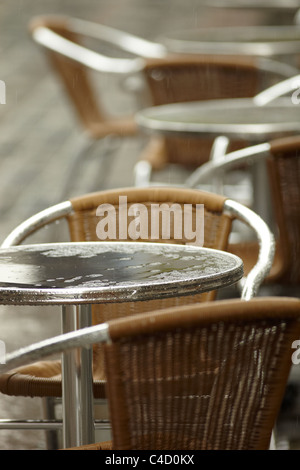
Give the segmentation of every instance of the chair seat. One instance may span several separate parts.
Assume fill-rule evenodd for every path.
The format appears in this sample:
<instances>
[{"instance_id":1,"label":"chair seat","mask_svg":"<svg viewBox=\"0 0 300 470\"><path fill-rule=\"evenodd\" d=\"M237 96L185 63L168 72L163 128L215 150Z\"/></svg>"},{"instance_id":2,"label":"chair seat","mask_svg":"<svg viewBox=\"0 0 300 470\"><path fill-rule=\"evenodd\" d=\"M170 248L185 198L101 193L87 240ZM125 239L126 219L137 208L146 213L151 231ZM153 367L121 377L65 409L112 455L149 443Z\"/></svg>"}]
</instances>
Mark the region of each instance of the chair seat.
<instances>
[{"instance_id":1,"label":"chair seat","mask_svg":"<svg viewBox=\"0 0 300 470\"><path fill-rule=\"evenodd\" d=\"M43 361L32 364L31 365L18 368L0 376L0 392L12 396L35 397L62 397L61 363L60 359L53 361ZM94 378L94 397L99 399L100 398L106 398L105 387L105 380L97 378Z\"/></svg>"}]
</instances>

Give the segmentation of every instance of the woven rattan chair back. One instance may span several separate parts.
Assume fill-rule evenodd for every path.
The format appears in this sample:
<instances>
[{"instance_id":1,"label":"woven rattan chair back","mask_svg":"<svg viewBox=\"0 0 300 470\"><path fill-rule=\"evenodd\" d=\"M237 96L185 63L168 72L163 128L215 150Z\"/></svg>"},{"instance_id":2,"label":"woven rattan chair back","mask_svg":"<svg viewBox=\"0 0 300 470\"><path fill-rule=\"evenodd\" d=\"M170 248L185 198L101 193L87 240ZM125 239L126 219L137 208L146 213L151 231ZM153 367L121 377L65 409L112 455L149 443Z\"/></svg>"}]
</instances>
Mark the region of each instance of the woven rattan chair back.
<instances>
[{"instance_id":1,"label":"woven rattan chair back","mask_svg":"<svg viewBox=\"0 0 300 470\"><path fill-rule=\"evenodd\" d=\"M148 60L144 72L150 91L153 105L161 105L173 103L219 99L254 97L262 88L262 82L270 83L275 79L274 74L267 74L260 69L257 60L250 58L215 56L192 56ZM208 160L212 146L213 140L206 138L174 137L159 139L163 151L155 149L158 154L156 160L150 155L153 150L153 143L145 149L141 157L150 160L155 170L167 163L178 163L184 166L193 168ZM240 140L231 143L230 150L243 147L246 143Z\"/></svg>"},{"instance_id":2,"label":"woven rattan chair back","mask_svg":"<svg viewBox=\"0 0 300 470\"><path fill-rule=\"evenodd\" d=\"M263 281L269 285L281 285L285 288L299 286L300 282L300 188L300 137L296 135L276 139L272 141L263 143L232 153L227 153L225 158L206 163L195 173L198 185L206 183L214 177L219 177L223 178L230 169L253 164L257 162L262 164L266 163L268 172L265 179L261 179L259 183L260 198L256 203L258 208L267 201L265 212L274 231L276 242L276 250L272 266L269 273ZM248 273L252 268L259 250L259 246L256 241L245 241L228 246L228 250L241 257L244 262L244 272ZM267 177L269 177L269 184L267 184ZM263 166L261 166L262 172L264 174Z\"/></svg>"},{"instance_id":3,"label":"woven rattan chair back","mask_svg":"<svg viewBox=\"0 0 300 470\"><path fill-rule=\"evenodd\" d=\"M278 230L278 241L277 245L278 255L283 261L284 268L281 275L280 282L291 285L300 285L300 137L292 137L271 142L270 151L270 156L267 161L269 170L272 199Z\"/></svg>"},{"instance_id":4,"label":"woven rattan chair back","mask_svg":"<svg viewBox=\"0 0 300 470\"><path fill-rule=\"evenodd\" d=\"M268 449L272 430L281 405L291 364L293 341L299 337L299 299L257 298L247 302L233 300L194 305L135 317L135 321L124 320L109 324L111 343L105 346L108 392L113 435L113 449L217 450Z\"/></svg>"},{"instance_id":5,"label":"woven rattan chair back","mask_svg":"<svg viewBox=\"0 0 300 470\"><path fill-rule=\"evenodd\" d=\"M137 134L137 128L133 116L119 117L113 117L114 113L109 114L106 108L101 102L101 96L98 90L96 91L91 75L86 67L77 61L73 61L62 54L45 47L45 51L52 67L62 83L68 97L83 128L89 136L96 140L110 135L125 136L131 136ZM32 35L39 27L44 27L75 43L81 45L82 41L81 36L73 31L71 25L67 17L49 16L44 16L33 19L30 24L30 28Z\"/></svg>"}]
</instances>

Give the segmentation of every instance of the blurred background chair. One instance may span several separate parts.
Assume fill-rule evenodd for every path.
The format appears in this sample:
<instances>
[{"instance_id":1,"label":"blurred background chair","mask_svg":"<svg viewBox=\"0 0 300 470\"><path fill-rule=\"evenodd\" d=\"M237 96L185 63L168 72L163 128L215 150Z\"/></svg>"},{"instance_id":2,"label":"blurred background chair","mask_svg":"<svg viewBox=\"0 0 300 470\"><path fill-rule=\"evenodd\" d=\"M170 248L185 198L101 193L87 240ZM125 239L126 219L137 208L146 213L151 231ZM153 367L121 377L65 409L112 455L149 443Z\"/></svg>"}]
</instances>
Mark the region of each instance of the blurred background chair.
<instances>
[{"instance_id":1,"label":"blurred background chair","mask_svg":"<svg viewBox=\"0 0 300 470\"><path fill-rule=\"evenodd\" d=\"M125 139L137 137L138 130L135 122L133 109L126 115L118 108L116 99L114 105L106 98L105 83L107 82L109 87L115 87L117 93L120 86L116 81L116 77L121 77L123 81L132 72L138 72L140 68L139 59L109 57L104 54L97 53L88 48L81 47L82 36L93 36L93 29L90 23L58 15L47 15L33 18L29 26L30 32L34 41L44 50L51 68L63 89L75 119L79 123L78 133L82 137L79 141L77 153L72 157L72 171L75 176L80 164L89 155L94 156L94 150L112 158L113 152ZM119 97L124 100L124 93L119 93ZM68 179L72 181L73 175ZM126 94L130 94L127 89Z\"/></svg>"},{"instance_id":2,"label":"blurred background chair","mask_svg":"<svg viewBox=\"0 0 300 470\"><path fill-rule=\"evenodd\" d=\"M300 244L300 136L293 136L280 139L250 147L226 154L224 159L207 162L197 171L197 182L201 188L201 183L207 183L216 177L226 181L227 172L242 164L251 165L258 161L266 161L269 179L269 185L264 185L262 192L266 200L270 201L269 211L272 224L271 228L276 235L276 248L274 262L269 274L265 279L265 284L269 286L274 285L281 288L285 292L293 291L298 293L300 281L300 254L299 250ZM245 259L245 272L248 272L248 261L251 266L257 255L258 245L248 241L230 246L230 250Z\"/></svg>"},{"instance_id":3,"label":"blurred background chair","mask_svg":"<svg viewBox=\"0 0 300 470\"><path fill-rule=\"evenodd\" d=\"M80 448L84 450L108 449L123 450L266 450L270 448L272 431L279 413L291 366L291 345L298 340L300 331L300 302L298 298L258 298L245 302L237 299L185 306L146 313L112 321L38 343L8 355L2 371L6 372L19 366L71 348L76 348L97 343L104 343L105 367L107 382L107 392L112 428L112 442L93 444Z\"/></svg>"},{"instance_id":4,"label":"blurred background chair","mask_svg":"<svg viewBox=\"0 0 300 470\"><path fill-rule=\"evenodd\" d=\"M2 243L3 248L20 244L24 241L31 243L36 242L42 227L55 224L60 221L65 223L60 235L68 239L68 231L71 241L98 241L96 228L99 221L96 211L101 204L110 204L115 208L117 220L119 211L119 196L127 196L128 209L132 204L140 203L150 208L151 204L166 204L171 207L174 203L181 205L188 204L204 204L204 247L227 250L232 223L238 219L250 226L259 240L260 250L257 261L240 286L241 290L239 294L243 300L248 300L257 294L260 285L272 265L274 253L274 242L273 237L266 224L251 210L236 202L215 194L182 188L129 188L88 194L62 203L45 210L22 223ZM56 361L37 363L9 374L0 377L0 391L6 395L40 397L46 398L47 419L54 419L54 407L57 397L61 397L61 362ZM217 292L209 292L198 295L178 297L168 299L138 302L112 303L93 306L93 323L98 324L116 317L124 317L134 314L184 304L215 300ZM106 398L102 352L95 348L93 369L94 375L94 395L96 399ZM162 235L156 242L180 243L185 244L187 240L174 239L174 227L170 228L171 239L165 240ZM13 427L9 420L0 420L0 429L4 429L8 426ZM149 238L142 241L151 241L151 227L149 227ZM39 240L45 241L44 237Z\"/></svg>"}]
</instances>

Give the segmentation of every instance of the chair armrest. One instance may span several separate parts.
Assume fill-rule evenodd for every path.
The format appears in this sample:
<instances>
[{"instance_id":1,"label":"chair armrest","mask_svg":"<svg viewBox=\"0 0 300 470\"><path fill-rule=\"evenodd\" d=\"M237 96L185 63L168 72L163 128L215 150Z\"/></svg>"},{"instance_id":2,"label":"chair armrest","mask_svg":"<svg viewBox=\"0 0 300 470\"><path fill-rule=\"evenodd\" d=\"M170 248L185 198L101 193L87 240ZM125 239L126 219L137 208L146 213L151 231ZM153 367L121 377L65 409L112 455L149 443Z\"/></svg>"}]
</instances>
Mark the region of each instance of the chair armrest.
<instances>
[{"instance_id":1,"label":"chair armrest","mask_svg":"<svg viewBox=\"0 0 300 470\"><path fill-rule=\"evenodd\" d=\"M91 50L72 41L66 38L46 27L42 26L35 29L32 34L33 39L39 44L54 52L58 53L84 66L96 71L121 74L126 74L140 72L143 68L144 64L144 60L141 58L126 59L122 58L112 58Z\"/></svg>"},{"instance_id":2,"label":"chair armrest","mask_svg":"<svg viewBox=\"0 0 300 470\"><path fill-rule=\"evenodd\" d=\"M29 218L22 223L13 230L5 239L1 245L1 248L7 248L19 244L28 236L38 228L42 227L69 214L72 210L72 205L70 201L66 201L55 205L40 212Z\"/></svg>"},{"instance_id":3,"label":"chair armrest","mask_svg":"<svg viewBox=\"0 0 300 470\"><path fill-rule=\"evenodd\" d=\"M110 339L108 323L103 323L91 327L87 327L47 339L22 348L6 355L4 363L0 365L0 374L3 374L18 367L39 361L44 358L61 353L67 350L85 347L98 343L108 342Z\"/></svg>"},{"instance_id":4,"label":"chair armrest","mask_svg":"<svg viewBox=\"0 0 300 470\"><path fill-rule=\"evenodd\" d=\"M72 31L78 34L100 40L115 46L119 49L140 57L159 58L164 57L167 53L166 48L161 44L141 38L137 36L121 30L100 24L75 18L70 18L68 21L68 25Z\"/></svg>"},{"instance_id":5,"label":"chair armrest","mask_svg":"<svg viewBox=\"0 0 300 470\"><path fill-rule=\"evenodd\" d=\"M270 87L256 95L253 99L254 103L259 106L262 106L269 103L274 100L278 98L296 90L300 89L300 75L296 75L292 77L282 81Z\"/></svg>"},{"instance_id":6,"label":"chair armrest","mask_svg":"<svg viewBox=\"0 0 300 470\"><path fill-rule=\"evenodd\" d=\"M243 278L240 284L242 290L241 295L241 300L249 300L256 295L260 286L272 267L275 253L275 240L273 235L264 220L250 209L235 201L227 199L224 205L224 210L235 216L244 222L256 232L259 244L259 249L258 260L247 276Z\"/></svg>"},{"instance_id":7,"label":"chair armrest","mask_svg":"<svg viewBox=\"0 0 300 470\"><path fill-rule=\"evenodd\" d=\"M185 186L193 188L201 184L207 183L208 179L218 176L221 171L228 170L246 161L250 161L253 162L268 155L270 150L270 143L263 143L232 152L227 154L221 158L213 158L200 166L189 176L185 182Z\"/></svg>"}]
</instances>

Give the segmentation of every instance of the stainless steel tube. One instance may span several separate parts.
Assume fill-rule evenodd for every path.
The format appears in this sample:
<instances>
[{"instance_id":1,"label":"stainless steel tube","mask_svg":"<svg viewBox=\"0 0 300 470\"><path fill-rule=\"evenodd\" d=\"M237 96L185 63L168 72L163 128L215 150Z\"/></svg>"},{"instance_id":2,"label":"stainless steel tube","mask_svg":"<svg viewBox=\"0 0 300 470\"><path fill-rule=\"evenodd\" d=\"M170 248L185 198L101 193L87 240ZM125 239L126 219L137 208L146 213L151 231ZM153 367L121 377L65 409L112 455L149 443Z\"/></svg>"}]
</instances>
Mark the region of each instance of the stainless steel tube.
<instances>
[{"instance_id":1,"label":"stainless steel tube","mask_svg":"<svg viewBox=\"0 0 300 470\"><path fill-rule=\"evenodd\" d=\"M64 447L72 447L94 442L94 427L93 404L92 381L92 350L90 346L87 348L77 349L65 351L63 355L62 383L63 391L63 443ZM76 306L68 305L63 307L63 333L69 332L90 325L91 319L91 310L89 305Z\"/></svg>"}]
</instances>

